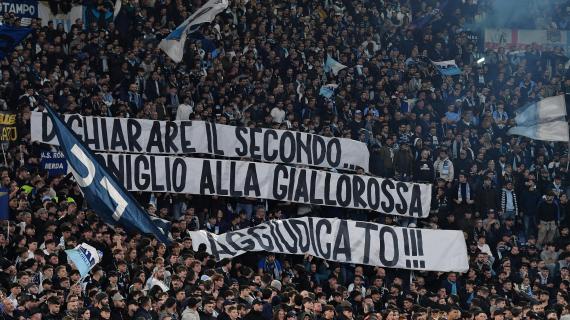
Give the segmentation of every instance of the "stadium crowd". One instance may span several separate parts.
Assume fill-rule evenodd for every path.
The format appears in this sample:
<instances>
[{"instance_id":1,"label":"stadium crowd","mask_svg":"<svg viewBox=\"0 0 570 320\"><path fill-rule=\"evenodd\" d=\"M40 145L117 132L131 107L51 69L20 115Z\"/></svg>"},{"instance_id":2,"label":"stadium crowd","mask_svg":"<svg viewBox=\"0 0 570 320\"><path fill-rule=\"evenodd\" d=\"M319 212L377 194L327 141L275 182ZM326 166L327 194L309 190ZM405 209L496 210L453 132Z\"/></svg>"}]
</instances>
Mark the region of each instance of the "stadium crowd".
<instances>
[{"instance_id":1,"label":"stadium crowd","mask_svg":"<svg viewBox=\"0 0 570 320\"><path fill-rule=\"evenodd\" d=\"M156 45L205 1L127 0L113 23L111 1L89 0L87 20L77 20L67 33L63 26L32 21L33 34L1 62L0 108L17 113L19 140L9 146L2 158L1 184L9 189L10 220L0 234L0 319L291 320L349 320L570 319L570 216L568 210L568 145L506 135L518 107L551 96L570 93L570 75L565 67L568 58L556 48L533 48L514 57L501 49L487 52L462 28L482 13L484 1L382 0L269 1L265 0L232 0L227 10L189 36L183 62L175 65ZM42 98L61 113L168 120L206 120L224 124L287 129L364 141L370 148L372 174L401 180L433 183L432 211L428 219L413 220L363 211L242 198L140 193L135 196L149 212L172 221L173 245L165 246L155 239L103 225L84 200L78 186L69 176L48 177L39 167L40 153L53 147L30 142L30 111L43 111ZM391 225L465 231L471 266L467 273L414 272L369 266L341 264L312 257L253 253L216 262L205 251L194 251L186 231L204 229L218 234L255 225L267 220L309 215L373 221ZM103 252L102 261L83 280L63 251L85 241ZM442 76L429 62L454 59L462 70L461 76ZM336 75L323 71L327 54L348 67ZM324 84L339 85L330 99L319 94ZM4 24L19 24L15 16L5 16Z\"/></svg>"}]
</instances>

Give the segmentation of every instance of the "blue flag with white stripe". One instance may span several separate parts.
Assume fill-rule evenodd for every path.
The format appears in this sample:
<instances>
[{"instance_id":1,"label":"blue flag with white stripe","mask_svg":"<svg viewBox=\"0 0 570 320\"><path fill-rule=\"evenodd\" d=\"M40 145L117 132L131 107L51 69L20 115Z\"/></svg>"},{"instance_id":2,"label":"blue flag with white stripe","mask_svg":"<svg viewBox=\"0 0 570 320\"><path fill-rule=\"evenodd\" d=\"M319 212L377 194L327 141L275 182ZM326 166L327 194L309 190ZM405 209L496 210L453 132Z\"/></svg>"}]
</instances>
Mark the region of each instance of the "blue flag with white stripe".
<instances>
[{"instance_id":1,"label":"blue flag with white stripe","mask_svg":"<svg viewBox=\"0 0 570 320\"><path fill-rule=\"evenodd\" d=\"M450 76L459 75L460 75L462 71L461 70L457 65L455 61L456 60L449 60L445 61L442 61L438 62L432 61L432 62L442 75Z\"/></svg>"},{"instance_id":2,"label":"blue flag with white stripe","mask_svg":"<svg viewBox=\"0 0 570 320\"><path fill-rule=\"evenodd\" d=\"M160 218L157 216L153 215L149 215L155 226L164 234L171 240L172 240L171 228L172 224L170 221Z\"/></svg>"},{"instance_id":3,"label":"blue flag with white stripe","mask_svg":"<svg viewBox=\"0 0 570 320\"><path fill-rule=\"evenodd\" d=\"M182 60L184 52L185 42L188 34L191 27L203 23L212 22L217 15L227 8L229 4L228 0L210 0L196 11L165 38L160 42L159 46L174 62L178 63Z\"/></svg>"},{"instance_id":4,"label":"blue flag with white stripe","mask_svg":"<svg viewBox=\"0 0 570 320\"><path fill-rule=\"evenodd\" d=\"M153 235L160 241L164 243L170 243L167 233L161 231L152 221L148 213L144 211L130 193L126 191L113 175L108 172L105 166L99 163L95 156L67 126L51 108L46 105L47 110L53 124L59 142L60 148L68 162L68 166L91 208L107 223L112 225L119 224L129 230Z\"/></svg>"}]
</instances>

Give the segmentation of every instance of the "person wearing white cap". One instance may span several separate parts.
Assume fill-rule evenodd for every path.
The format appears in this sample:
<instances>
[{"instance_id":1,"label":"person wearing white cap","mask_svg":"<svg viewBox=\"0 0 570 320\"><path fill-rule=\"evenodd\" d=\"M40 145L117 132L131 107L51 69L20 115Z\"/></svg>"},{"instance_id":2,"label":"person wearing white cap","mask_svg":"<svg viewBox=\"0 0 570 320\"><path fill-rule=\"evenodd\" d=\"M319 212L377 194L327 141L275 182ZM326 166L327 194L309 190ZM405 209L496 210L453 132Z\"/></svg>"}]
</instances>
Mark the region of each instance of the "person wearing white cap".
<instances>
[{"instance_id":1,"label":"person wearing white cap","mask_svg":"<svg viewBox=\"0 0 570 320\"><path fill-rule=\"evenodd\" d=\"M111 295L112 304L111 309L111 319L116 320L118 320L127 319L126 306L125 297L118 291L115 292L115 293Z\"/></svg>"}]
</instances>

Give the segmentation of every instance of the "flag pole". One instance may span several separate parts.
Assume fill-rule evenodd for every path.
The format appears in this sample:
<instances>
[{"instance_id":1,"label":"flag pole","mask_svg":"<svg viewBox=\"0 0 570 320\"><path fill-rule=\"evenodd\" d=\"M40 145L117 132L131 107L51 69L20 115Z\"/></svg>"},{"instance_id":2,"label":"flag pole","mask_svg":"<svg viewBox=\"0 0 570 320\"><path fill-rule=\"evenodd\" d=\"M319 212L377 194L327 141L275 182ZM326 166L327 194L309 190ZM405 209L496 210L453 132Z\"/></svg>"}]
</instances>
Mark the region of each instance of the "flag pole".
<instances>
[{"instance_id":1,"label":"flag pole","mask_svg":"<svg viewBox=\"0 0 570 320\"><path fill-rule=\"evenodd\" d=\"M7 168L8 165L7 164L6 153L5 155L4 145L5 144L1 143L0 144L1 147L4 160L4 164Z\"/></svg>"}]
</instances>

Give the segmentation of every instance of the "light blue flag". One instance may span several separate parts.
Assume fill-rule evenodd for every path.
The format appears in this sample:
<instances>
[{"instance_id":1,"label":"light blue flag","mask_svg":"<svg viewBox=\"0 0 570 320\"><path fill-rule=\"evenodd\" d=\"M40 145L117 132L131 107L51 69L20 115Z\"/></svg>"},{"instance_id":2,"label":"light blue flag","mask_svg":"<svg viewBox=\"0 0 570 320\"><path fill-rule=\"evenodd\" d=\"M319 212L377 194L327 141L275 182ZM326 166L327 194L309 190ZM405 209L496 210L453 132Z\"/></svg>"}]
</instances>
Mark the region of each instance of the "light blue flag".
<instances>
[{"instance_id":1,"label":"light blue flag","mask_svg":"<svg viewBox=\"0 0 570 320\"><path fill-rule=\"evenodd\" d=\"M569 129L568 122L564 120L565 121L555 121L547 123L542 123L534 125L528 126L517 126L509 129L508 134L511 135L518 135L527 137L535 140L548 141L557 141L568 142L570 141L569 134Z\"/></svg>"},{"instance_id":2,"label":"light blue flag","mask_svg":"<svg viewBox=\"0 0 570 320\"><path fill-rule=\"evenodd\" d=\"M119 224L132 232L139 232L153 235L160 241L164 243L170 243L167 233L159 229L151 220L148 213L144 211L133 197L117 180L113 175L109 173L104 165L99 162L91 150L87 148L75 134L49 106L45 105L56 133L60 148L68 162L68 166L90 206L100 218L107 223L113 225Z\"/></svg>"},{"instance_id":3,"label":"light blue flag","mask_svg":"<svg viewBox=\"0 0 570 320\"><path fill-rule=\"evenodd\" d=\"M348 67L344 65L334 59L329 55L327 55L327 58L325 62L324 71L327 73L332 71L335 76L343 69L347 68Z\"/></svg>"},{"instance_id":4,"label":"light blue flag","mask_svg":"<svg viewBox=\"0 0 570 320\"><path fill-rule=\"evenodd\" d=\"M566 115L566 110L565 99L563 95L559 95L543 99L541 101L528 104L520 108L515 111L516 115L515 120L517 126L529 126L541 123L546 123L563 119Z\"/></svg>"},{"instance_id":5,"label":"light blue flag","mask_svg":"<svg viewBox=\"0 0 570 320\"><path fill-rule=\"evenodd\" d=\"M339 86L335 84L328 84L321 86L321 87L319 91L319 95L324 96L324 97L329 99L334 95L335 91L335 89Z\"/></svg>"},{"instance_id":6,"label":"light blue flag","mask_svg":"<svg viewBox=\"0 0 570 320\"><path fill-rule=\"evenodd\" d=\"M566 106L563 94L558 96L550 97L534 103L531 103L515 111L516 114L515 119L516 126L510 129L507 133L510 135L519 135L531 138L536 140L549 141L569 141L569 127L566 118Z\"/></svg>"},{"instance_id":7,"label":"light blue flag","mask_svg":"<svg viewBox=\"0 0 570 320\"><path fill-rule=\"evenodd\" d=\"M229 4L228 0L210 0L195 12L165 38L160 42L159 46L174 62L179 63L183 58L185 42L188 34L191 27L203 23L212 22L217 15L227 8Z\"/></svg>"},{"instance_id":8,"label":"light blue flag","mask_svg":"<svg viewBox=\"0 0 570 320\"><path fill-rule=\"evenodd\" d=\"M454 60L449 60L445 61L442 61L438 62L432 61L432 62L436 67L442 75L450 76L459 75L460 75L462 71L461 70L457 65Z\"/></svg>"},{"instance_id":9,"label":"light blue flag","mask_svg":"<svg viewBox=\"0 0 570 320\"><path fill-rule=\"evenodd\" d=\"M73 249L64 250L68 256L68 258L71 260L78 270L81 276L81 278L85 278L93 267L100 262L103 255L103 253L95 248L85 243L82 243Z\"/></svg>"}]
</instances>

